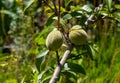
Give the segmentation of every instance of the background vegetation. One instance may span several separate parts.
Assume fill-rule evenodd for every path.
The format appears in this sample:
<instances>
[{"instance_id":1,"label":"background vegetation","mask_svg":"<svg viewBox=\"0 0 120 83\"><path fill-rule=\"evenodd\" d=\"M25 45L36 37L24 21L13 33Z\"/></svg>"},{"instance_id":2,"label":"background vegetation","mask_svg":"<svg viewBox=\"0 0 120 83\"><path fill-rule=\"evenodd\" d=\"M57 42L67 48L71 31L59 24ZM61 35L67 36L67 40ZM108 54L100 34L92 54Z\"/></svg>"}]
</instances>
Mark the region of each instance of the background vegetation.
<instances>
[{"instance_id":1,"label":"background vegetation","mask_svg":"<svg viewBox=\"0 0 120 83\"><path fill-rule=\"evenodd\" d=\"M56 58L54 52L49 52L45 45L45 40L48 34L53 28L57 27L56 16L55 11L53 11L54 7L52 0L0 0L0 83L48 83L52 75L57 64ZM73 49L69 58L65 64L62 70L59 78L58 83L120 83L120 26L120 0L61 0L61 12L60 10L61 18L61 24L65 29L70 28L74 25L81 25L87 32L89 36L91 49L90 51L84 46L79 47ZM59 48L59 54L61 58L64 52L65 52L65 48ZM94 16L91 20L89 17L93 15ZM57 0L55 3L58 9Z\"/></svg>"}]
</instances>

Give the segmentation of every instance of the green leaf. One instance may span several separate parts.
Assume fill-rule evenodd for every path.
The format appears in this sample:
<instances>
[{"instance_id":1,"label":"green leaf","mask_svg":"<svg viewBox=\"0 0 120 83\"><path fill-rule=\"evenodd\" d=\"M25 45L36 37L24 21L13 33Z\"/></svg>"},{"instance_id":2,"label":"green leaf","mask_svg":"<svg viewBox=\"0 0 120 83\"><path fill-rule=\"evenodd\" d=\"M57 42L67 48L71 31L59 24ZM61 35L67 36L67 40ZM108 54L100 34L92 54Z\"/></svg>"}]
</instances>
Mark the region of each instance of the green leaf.
<instances>
[{"instance_id":1,"label":"green leaf","mask_svg":"<svg viewBox=\"0 0 120 83\"><path fill-rule=\"evenodd\" d=\"M75 12L71 12L70 14L72 18L76 17L74 18L79 17L80 17L80 25L84 25L86 20L87 20L87 16L80 11L73 11Z\"/></svg>"},{"instance_id":2,"label":"green leaf","mask_svg":"<svg viewBox=\"0 0 120 83\"><path fill-rule=\"evenodd\" d=\"M24 12L36 1L34 0L28 0L30 1L26 2L27 6L26 4L26 8L25 6L23 13Z\"/></svg>"},{"instance_id":3,"label":"green leaf","mask_svg":"<svg viewBox=\"0 0 120 83\"><path fill-rule=\"evenodd\" d=\"M17 18L18 16L14 13L7 10L0 10L0 13L6 14L13 18Z\"/></svg>"},{"instance_id":4,"label":"green leaf","mask_svg":"<svg viewBox=\"0 0 120 83\"><path fill-rule=\"evenodd\" d=\"M62 19L67 20L72 18L71 14L67 14L62 17L64 18Z\"/></svg>"},{"instance_id":5,"label":"green leaf","mask_svg":"<svg viewBox=\"0 0 120 83\"><path fill-rule=\"evenodd\" d=\"M112 0L106 0L107 8L108 6L108 11L111 11L112 9L111 10L112 6Z\"/></svg>"},{"instance_id":6,"label":"green leaf","mask_svg":"<svg viewBox=\"0 0 120 83\"><path fill-rule=\"evenodd\" d=\"M115 8L120 10L120 4L115 4L114 6Z\"/></svg>"},{"instance_id":7,"label":"green leaf","mask_svg":"<svg viewBox=\"0 0 120 83\"><path fill-rule=\"evenodd\" d=\"M91 7L89 5L85 5L81 8L84 10L88 12L92 12L93 11Z\"/></svg>"},{"instance_id":8,"label":"green leaf","mask_svg":"<svg viewBox=\"0 0 120 83\"><path fill-rule=\"evenodd\" d=\"M66 0L65 2L65 6L66 8L69 4L69 3L73 1L74 0Z\"/></svg>"},{"instance_id":9,"label":"green leaf","mask_svg":"<svg viewBox=\"0 0 120 83\"><path fill-rule=\"evenodd\" d=\"M46 50L44 51L37 56L36 59L36 66L38 71L40 72L40 68L41 64L45 61L45 56L48 54L49 50Z\"/></svg>"},{"instance_id":10,"label":"green leaf","mask_svg":"<svg viewBox=\"0 0 120 83\"><path fill-rule=\"evenodd\" d=\"M41 80L44 74L52 68L48 67L38 75L38 80Z\"/></svg>"},{"instance_id":11,"label":"green leaf","mask_svg":"<svg viewBox=\"0 0 120 83\"><path fill-rule=\"evenodd\" d=\"M45 51L39 54L36 58L39 59L37 58L41 58L45 56L46 56L49 51L50 50L45 50Z\"/></svg>"},{"instance_id":12,"label":"green leaf","mask_svg":"<svg viewBox=\"0 0 120 83\"><path fill-rule=\"evenodd\" d=\"M8 79L4 82L7 83L17 83L17 80L15 79Z\"/></svg>"},{"instance_id":13,"label":"green leaf","mask_svg":"<svg viewBox=\"0 0 120 83\"><path fill-rule=\"evenodd\" d=\"M108 11L100 11L100 14L106 16L108 16Z\"/></svg>"},{"instance_id":14,"label":"green leaf","mask_svg":"<svg viewBox=\"0 0 120 83\"><path fill-rule=\"evenodd\" d=\"M53 75L47 75L42 81L41 83L48 83L50 79L52 76Z\"/></svg>"},{"instance_id":15,"label":"green leaf","mask_svg":"<svg viewBox=\"0 0 120 83\"><path fill-rule=\"evenodd\" d=\"M86 75L86 73L84 69L81 65L73 63L68 63L68 67L70 68L70 71L72 71L76 73L81 73L85 75Z\"/></svg>"},{"instance_id":16,"label":"green leaf","mask_svg":"<svg viewBox=\"0 0 120 83\"><path fill-rule=\"evenodd\" d=\"M64 83L76 83L76 74L72 72L68 71L64 71L62 72L61 73L61 78L59 82L62 83L64 80Z\"/></svg>"},{"instance_id":17,"label":"green leaf","mask_svg":"<svg viewBox=\"0 0 120 83\"><path fill-rule=\"evenodd\" d=\"M66 25L67 21L65 19L64 21L62 17L60 20L60 22L64 27Z\"/></svg>"},{"instance_id":18,"label":"green leaf","mask_svg":"<svg viewBox=\"0 0 120 83\"><path fill-rule=\"evenodd\" d=\"M51 26L44 27L44 28L40 33L35 35L35 37L34 42L38 44L39 45L45 45L46 38L48 34L49 33L55 28L57 27L55 26L49 25ZM45 35L45 33L46 33L46 34Z\"/></svg>"},{"instance_id":19,"label":"green leaf","mask_svg":"<svg viewBox=\"0 0 120 83\"><path fill-rule=\"evenodd\" d=\"M80 16L82 16L82 13L76 12L77 11L71 13L72 18L73 17Z\"/></svg>"},{"instance_id":20,"label":"green leaf","mask_svg":"<svg viewBox=\"0 0 120 83\"><path fill-rule=\"evenodd\" d=\"M87 45L85 46L89 54L88 55L93 61L93 56L95 55L95 51L93 49L90 45Z\"/></svg>"},{"instance_id":21,"label":"green leaf","mask_svg":"<svg viewBox=\"0 0 120 83\"><path fill-rule=\"evenodd\" d=\"M52 14L48 19L46 23L46 26L50 26L54 20L53 17L55 17L55 14Z\"/></svg>"},{"instance_id":22,"label":"green leaf","mask_svg":"<svg viewBox=\"0 0 120 83\"><path fill-rule=\"evenodd\" d=\"M42 35L42 38L40 34L39 36L35 38L35 42L39 45L44 45L45 43L45 39Z\"/></svg>"},{"instance_id":23,"label":"green leaf","mask_svg":"<svg viewBox=\"0 0 120 83\"><path fill-rule=\"evenodd\" d=\"M60 18L60 25L61 23L64 27L65 26L67 21L62 18ZM54 20L58 21L58 18L57 17L53 17Z\"/></svg>"},{"instance_id":24,"label":"green leaf","mask_svg":"<svg viewBox=\"0 0 120 83\"><path fill-rule=\"evenodd\" d=\"M117 21L120 22L120 13L119 12L115 12L117 13L114 13L114 16Z\"/></svg>"},{"instance_id":25,"label":"green leaf","mask_svg":"<svg viewBox=\"0 0 120 83\"><path fill-rule=\"evenodd\" d=\"M6 7L4 8L11 9L14 5L14 0L0 0L0 5L3 5ZM0 6L0 7L1 7L2 6Z\"/></svg>"}]
</instances>

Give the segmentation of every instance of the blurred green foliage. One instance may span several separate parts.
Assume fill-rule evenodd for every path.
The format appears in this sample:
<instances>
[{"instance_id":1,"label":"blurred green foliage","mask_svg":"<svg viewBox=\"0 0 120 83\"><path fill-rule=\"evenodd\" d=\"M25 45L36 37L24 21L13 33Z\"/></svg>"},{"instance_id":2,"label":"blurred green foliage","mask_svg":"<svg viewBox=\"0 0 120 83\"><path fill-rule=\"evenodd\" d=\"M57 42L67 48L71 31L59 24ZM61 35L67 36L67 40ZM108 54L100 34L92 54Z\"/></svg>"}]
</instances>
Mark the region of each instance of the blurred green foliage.
<instances>
[{"instance_id":1,"label":"blurred green foliage","mask_svg":"<svg viewBox=\"0 0 120 83\"><path fill-rule=\"evenodd\" d=\"M55 52L49 52L45 45L45 40L48 34L53 28L57 27L56 17L55 12L50 9L49 4L54 9L53 4L51 0L44 0L47 4L41 0L0 0L0 83L48 83L52 75L57 64L56 58L55 56ZM119 0L105 0L105 5L101 6L100 10L96 12L94 9L97 5L101 4L103 0L93 0L93 2L90 0L62 0L61 5L61 20L60 22L66 31L68 27L75 25L81 25L88 33L90 40L90 46L85 46L77 47L73 49L69 58L65 64L61 72L58 83L120 83L120 42L120 13L120 9ZM85 25L85 23L89 17L94 14L96 21L88 26ZM62 46L59 50L60 59L61 58L66 48ZM58 6L57 1L56 4Z\"/></svg>"}]
</instances>

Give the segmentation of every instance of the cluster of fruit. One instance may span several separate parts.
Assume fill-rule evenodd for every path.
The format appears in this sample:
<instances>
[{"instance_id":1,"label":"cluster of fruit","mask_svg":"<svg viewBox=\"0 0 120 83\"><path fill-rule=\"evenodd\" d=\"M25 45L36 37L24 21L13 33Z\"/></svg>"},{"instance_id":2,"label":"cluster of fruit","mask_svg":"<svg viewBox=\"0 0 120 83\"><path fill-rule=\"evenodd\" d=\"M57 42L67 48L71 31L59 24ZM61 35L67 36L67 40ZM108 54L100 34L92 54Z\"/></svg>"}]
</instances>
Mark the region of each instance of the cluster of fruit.
<instances>
[{"instance_id":1,"label":"cluster of fruit","mask_svg":"<svg viewBox=\"0 0 120 83\"><path fill-rule=\"evenodd\" d=\"M85 29L84 31L81 26L77 25L73 26L69 31L69 38L71 43L75 45L82 45L87 44L88 40L88 36L86 32L85 33ZM55 51L60 48L63 43L64 37L63 39L63 35L59 30L55 29L49 33L46 39L46 45L49 50Z\"/></svg>"}]
</instances>

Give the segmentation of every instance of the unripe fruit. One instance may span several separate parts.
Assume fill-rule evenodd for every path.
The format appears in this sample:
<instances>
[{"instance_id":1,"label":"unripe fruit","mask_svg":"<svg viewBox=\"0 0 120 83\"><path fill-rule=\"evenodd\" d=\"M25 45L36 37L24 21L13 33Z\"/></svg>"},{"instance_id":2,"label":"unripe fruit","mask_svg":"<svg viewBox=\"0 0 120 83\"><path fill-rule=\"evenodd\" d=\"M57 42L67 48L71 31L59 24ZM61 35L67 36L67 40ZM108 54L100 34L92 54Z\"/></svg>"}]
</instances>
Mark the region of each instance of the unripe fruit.
<instances>
[{"instance_id":1,"label":"unripe fruit","mask_svg":"<svg viewBox=\"0 0 120 83\"><path fill-rule=\"evenodd\" d=\"M82 45L87 44L88 40L88 36L86 32L83 30L81 26L77 25L73 26L70 30L69 34L69 38L72 44L73 43L75 45Z\"/></svg>"},{"instance_id":2,"label":"unripe fruit","mask_svg":"<svg viewBox=\"0 0 120 83\"><path fill-rule=\"evenodd\" d=\"M49 50L55 51L60 48L63 42L63 36L61 32L59 30L55 29L49 33L46 39L46 45Z\"/></svg>"}]
</instances>

